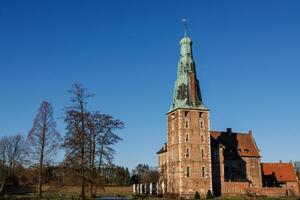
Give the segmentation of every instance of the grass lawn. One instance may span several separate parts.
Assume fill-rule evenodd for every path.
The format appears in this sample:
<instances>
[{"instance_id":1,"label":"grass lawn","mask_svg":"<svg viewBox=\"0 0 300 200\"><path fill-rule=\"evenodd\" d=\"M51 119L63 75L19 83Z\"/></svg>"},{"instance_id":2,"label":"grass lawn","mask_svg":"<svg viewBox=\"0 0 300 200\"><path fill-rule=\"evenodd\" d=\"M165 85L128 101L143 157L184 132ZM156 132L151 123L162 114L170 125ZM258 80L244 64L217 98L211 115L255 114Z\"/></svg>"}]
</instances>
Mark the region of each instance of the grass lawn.
<instances>
[{"instance_id":1,"label":"grass lawn","mask_svg":"<svg viewBox=\"0 0 300 200\"><path fill-rule=\"evenodd\" d=\"M43 200L75 200L79 199L79 196L81 189L79 186L66 186L62 187L50 186L45 186L43 189L44 193L43 196L44 196ZM132 187L106 187L103 189L99 189L97 193L97 199L102 196L119 196L132 197ZM15 200L20 199L29 200L35 199L33 194L30 194L26 195L20 195L4 196L0 196L0 200L4 199L7 200ZM253 198L231 197L218 197L213 199L218 200L246 200L255 199ZM266 200L300 200L300 198L273 198L269 197L271 198L266 198ZM137 198L135 199L152 200L162 200L163 198L157 198L151 197L149 198ZM86 194L88 197L88 187L86 187ZM264 199L262 198L257 198L257 200ZM164 198L164 199L165 200L168 198Z\"/></svg>"},{"instance_id":2,"label":"grass lawn","mask_svg":"<svg viewBox=\"0 0 300 200\"><path fill-rule=\"evenodd\" d=\"M81 191L81 187L77 186L70 186L58 187L60 188L53 186L46 186L42 189L45 191L45 194L62 194L66 196L77 196L79 195ZM132 188L131 186L129 187L105 187L104 189L99 188L97 192L97 196L131 196L132 194ZM85 190L86 195L88 196L89 192L88 187L86 187Z\"/></svg>"},{"instance_id":3,"label":"grass lawn","mask_svg":"<svg viewBox=\"0 0 300 200\"><path fill-rule=\"evenodd\" d=\"M75 200L79 198L79 196L81 189L79 186L66 186L62 187L50 186L47 186L43 187L43 198L40 199L46 200L51 199L55 200L55 199L59 200L66 199L72 200L73 199ZM98 189L97 193L97 197L104 196L123 196L130 197L132 194L132 187L106 187L103 189ZM24 195L6 195L0 196L0 199L14 200L17 199L35 199L35 194L28 194ZM88 187L85 188L86 195L88 198Z\"/></svg>"}]
</instances>

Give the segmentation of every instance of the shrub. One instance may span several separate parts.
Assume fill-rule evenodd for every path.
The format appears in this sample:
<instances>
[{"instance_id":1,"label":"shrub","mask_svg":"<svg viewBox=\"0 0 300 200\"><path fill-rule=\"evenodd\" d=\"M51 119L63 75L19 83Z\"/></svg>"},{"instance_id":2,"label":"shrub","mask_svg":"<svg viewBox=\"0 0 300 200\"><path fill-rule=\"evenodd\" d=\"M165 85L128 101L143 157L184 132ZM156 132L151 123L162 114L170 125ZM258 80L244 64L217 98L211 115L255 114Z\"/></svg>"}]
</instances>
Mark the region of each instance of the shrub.
<instances>
[{"instance_id":1,"label":"shrub","mask_svg":"<svg viewBox=\"0 0 300 200\"><path fill-rule=\"evenodd\" d=\"M212 193L211 190L208 190L206 197L206 199L213 199L214 198Z\"/></svg>"},{"instance_id":2,"label":"shrub","mask_svg":"<svg viewBox=\"0 0 300 200\"><path fill-rule=\"evenodd\" d=\"M200 199L200 194L197 190L195 194L195 199Z\"/></svg>"}]
</instances>

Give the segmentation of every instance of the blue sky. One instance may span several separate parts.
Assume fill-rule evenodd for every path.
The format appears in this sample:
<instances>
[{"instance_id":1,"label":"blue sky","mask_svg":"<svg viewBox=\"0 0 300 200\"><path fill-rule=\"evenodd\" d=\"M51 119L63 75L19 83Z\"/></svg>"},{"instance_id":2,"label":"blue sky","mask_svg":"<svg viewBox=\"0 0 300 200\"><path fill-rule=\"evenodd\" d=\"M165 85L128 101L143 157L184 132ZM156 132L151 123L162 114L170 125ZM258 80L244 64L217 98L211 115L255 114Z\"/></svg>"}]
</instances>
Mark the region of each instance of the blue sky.
<instances>
[{"instance_id":1,"label":"blue sky","mask_svg":"<svg viewBox=\"0 0 300 200\"><path fill-rule=\"evenodd\" d=\"M25 1L1 0L0 8L0 136L20 133L25 136L32 125L33 119L42 99L49 100L53 105L60 133L64 134L63 114L62 109L69 104L67 91L74 82L80 82L97 95L90 101L89 108L109 113L125 122L125 129L119 132L124 141L116 145L117 154L114 163L132 168L139 163L146 163L152 166L156 165L156 152L166 140L166 113L170 107L179 56L179 41L183 35L182 17L188 17L189 34L193 41L193 49L204 102L211 110L211 130L224 130L229 126L235 131L246 132L251 129L262 154L264 162L299 160L300 122L300 1L255 0L251 1L228 0L224 1L213 0L175 1L162 0L99 1L55 0L47 1L31 0Z\"/></svg>"}]
</instances>

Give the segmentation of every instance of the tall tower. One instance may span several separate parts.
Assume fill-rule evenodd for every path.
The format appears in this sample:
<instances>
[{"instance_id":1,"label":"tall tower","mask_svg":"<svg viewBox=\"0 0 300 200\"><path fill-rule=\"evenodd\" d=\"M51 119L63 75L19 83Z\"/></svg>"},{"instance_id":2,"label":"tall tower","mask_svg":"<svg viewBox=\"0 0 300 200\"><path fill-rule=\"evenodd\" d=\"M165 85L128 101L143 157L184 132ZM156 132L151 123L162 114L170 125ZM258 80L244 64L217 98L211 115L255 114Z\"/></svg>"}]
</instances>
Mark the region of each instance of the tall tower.
<instances>
[{"instance_id":1,"label":"tall tower","mask_svg":"<svg viewBox=\"0 0 300 200\"><path fill-rule=\"evenodd\" d=\"M194 197L196 190L203 195L207 194L208 190L212 190L211 158L210 137L210 123L209 110L204 106L198 81L196 75L195 63L193 59L192 46L192 42L185 32L185 36L180 40L180 60L178 66L178 70L177 79L175 83L174 94L172 104L167 116L167 189L168 193L178 194L183 197Z\"/></svg>"}]
</instances>

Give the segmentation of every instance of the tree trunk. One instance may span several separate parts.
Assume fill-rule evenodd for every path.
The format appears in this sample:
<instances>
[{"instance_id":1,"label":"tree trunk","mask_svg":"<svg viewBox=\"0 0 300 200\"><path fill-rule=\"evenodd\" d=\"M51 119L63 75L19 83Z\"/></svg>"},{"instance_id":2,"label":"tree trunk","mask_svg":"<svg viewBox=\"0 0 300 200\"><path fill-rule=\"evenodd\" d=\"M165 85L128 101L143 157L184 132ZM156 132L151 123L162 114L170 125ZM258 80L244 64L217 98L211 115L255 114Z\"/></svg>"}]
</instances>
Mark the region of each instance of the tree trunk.
<instances>
[{"instance_id":1,"label":"tree trunk","mask_svg":"<svg viewBox=\"0 0 300 200\"><path fill-rule=\"evenodd\" d=\"M42 196L42 190L43 174L43 166L44 156L45 140L46 134L45 136L46 132L46 125L47 127L46 123L47 119L46 114L44 114L43 119L43 126L41 136L41 148L39 164L39 176L38 191L38 195L39 197Z\"/></svg>"},{"instance_id":2,"label":"tree trunk","mask_svg":"<svg viewBox=\"0 0 300 200\"><path fill-rule=\"evenodd\" d=\"M102 156L103 149L104 147L102 143L101 145L99 159L99 161L97 173L97 182L95 186L95 192L97 195L97 191L101 177L101 172L102 174L101 170L102 162L102 158L103 154Z\"/></svg>"},{"instance_id":3,"label":"tree trunk","mask_svg":"<svg viewBox=\"0 0 300 200\"><path fill-rule=\"evenodd\" d=\"M40 159L39 174L39 179L38 192L38 196L42 196L42 184L43 168L43 154L41 154ZM44 146L43 146L41 151L43 152L44 148Z\"/></svg>"},{"instance_id":4,"label":"tree trunk","mask_svg":"<svg viewBox=\"0 0 300 200\"><path fill-rule=\"evenodd\" d=\"M81 198L84 199L85 199L85 176L84 178L85 172L85 165L84 161L85 157L85 145L84 147L85 139L85 127L84 114L83 101L80 101L81 118L81 124L82 128L81 133L81 157L82 177L81 194Z\"/></svg>"},{"instance_id":5,"label":"tree trunk","mask_svg":"<svg viewBox=\"0 0 300 200\"><path fill-rule=\"evenodd\" d=\"M81 168L82 166L81 170L82 172L82 176L81 191L81 198L84 199L85 199L85 182L84 173L85 175L84 171L85 173L84 160L84 142L81 143L83 143L81 149L81 166L82 164ZM83 135L82 138L84 138Z\"/></svg>"},{"instance_id":6,"label":"tree trunk","mask_svg":"<svg viewBox=\"0 0 300 200\"><path fill-rule=\"evenodd\" d=\"M95 165L94 167L95 163L95 133L93 132L91 132L90 137L90 172L89 183L90 197L92 197L96 196L96 195L93 190L93 189L95 185L95 181L93 181L93 179L95 175Z\"/></svg>"}]
</instances>

